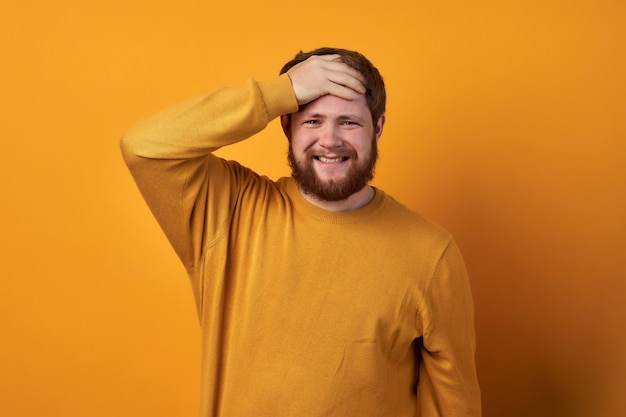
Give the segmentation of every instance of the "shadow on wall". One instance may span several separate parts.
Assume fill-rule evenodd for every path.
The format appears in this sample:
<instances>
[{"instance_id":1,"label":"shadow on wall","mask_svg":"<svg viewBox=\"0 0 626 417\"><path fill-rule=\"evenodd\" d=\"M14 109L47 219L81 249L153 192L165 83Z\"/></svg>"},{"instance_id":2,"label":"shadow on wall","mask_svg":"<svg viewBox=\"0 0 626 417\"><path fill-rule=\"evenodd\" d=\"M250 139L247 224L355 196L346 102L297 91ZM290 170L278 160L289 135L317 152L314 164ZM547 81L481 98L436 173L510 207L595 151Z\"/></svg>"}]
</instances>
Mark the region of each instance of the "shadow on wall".
<instances>
[{"instance_id":1,"label":"shadow on wall","mask_svg":"<svg viewBox=\"0 0 626 417\"><path fill-rule=\"evenodd\" d=\"M598 170L593 181L583 179L589 172L588 167L573 160L554 160L550 165L528 149L517 149L509 143L509 151L499 153L462 149L450 158L437 176L437 186L446 192L431 199L439 206L430 208L455 236L467 262L475 300L478 347L477 359L485 416L528 417L617 417L616 410L624 408L624 399L615 392L622 392L626 385L620 369L626 362L622 357L626 344L623 332L626 313L624 302L626 268L623 260L624 244L619 231L624 222L617 202L609 195L618 190L594 188L597 182L606 182L604 170Z\"/></svg>"}]
</instances>

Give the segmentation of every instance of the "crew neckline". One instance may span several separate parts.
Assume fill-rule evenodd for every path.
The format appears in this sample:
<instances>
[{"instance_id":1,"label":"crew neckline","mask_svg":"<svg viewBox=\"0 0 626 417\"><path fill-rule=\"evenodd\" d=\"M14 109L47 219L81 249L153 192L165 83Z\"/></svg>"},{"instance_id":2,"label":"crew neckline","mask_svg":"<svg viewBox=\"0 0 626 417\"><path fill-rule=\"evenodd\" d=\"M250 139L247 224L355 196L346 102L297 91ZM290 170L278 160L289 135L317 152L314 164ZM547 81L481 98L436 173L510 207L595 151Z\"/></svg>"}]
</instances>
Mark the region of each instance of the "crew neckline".
<instances>
[{"instance_id":1,"label":"crew neckline","mask_svg":"<svg viewBox=\"0 0 626 417\"><path fill-rule=\"evenodd\" d=\"M294 206L296 211L302 211L307 216L323 222L338 224L354 223L368 218L374 215L384 207L386 199L386 194L380 189L373 187L375 193L371 201L362 207L354 210L346 211L332 211L326 210L315 205L306 200L302 195L294 179L290 177L286 177L280 180L284 185L284 188Z\"/></svg>"}]
</instances>

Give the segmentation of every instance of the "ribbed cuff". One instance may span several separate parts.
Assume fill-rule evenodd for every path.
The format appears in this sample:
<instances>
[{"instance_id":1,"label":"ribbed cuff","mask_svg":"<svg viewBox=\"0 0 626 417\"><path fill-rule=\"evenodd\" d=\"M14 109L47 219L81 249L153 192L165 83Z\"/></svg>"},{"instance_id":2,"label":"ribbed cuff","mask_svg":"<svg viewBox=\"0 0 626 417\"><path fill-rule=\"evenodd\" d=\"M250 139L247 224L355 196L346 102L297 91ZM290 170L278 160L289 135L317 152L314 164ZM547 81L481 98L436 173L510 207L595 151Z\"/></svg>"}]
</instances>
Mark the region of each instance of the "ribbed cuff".
<instances>
[{"instance_id":1,"label":"ribbed cuff","mask_svg":"<svg viewBox=\"0 0 626 417\"><path fill-rule=\"evenodd\" d=\"M298 109L298 105L291 81L287 74L283 74L273 79L258 82L258 86L262 94L267 109L269 121L283 114L295 113Z\"/></svg>"}]
</instances>

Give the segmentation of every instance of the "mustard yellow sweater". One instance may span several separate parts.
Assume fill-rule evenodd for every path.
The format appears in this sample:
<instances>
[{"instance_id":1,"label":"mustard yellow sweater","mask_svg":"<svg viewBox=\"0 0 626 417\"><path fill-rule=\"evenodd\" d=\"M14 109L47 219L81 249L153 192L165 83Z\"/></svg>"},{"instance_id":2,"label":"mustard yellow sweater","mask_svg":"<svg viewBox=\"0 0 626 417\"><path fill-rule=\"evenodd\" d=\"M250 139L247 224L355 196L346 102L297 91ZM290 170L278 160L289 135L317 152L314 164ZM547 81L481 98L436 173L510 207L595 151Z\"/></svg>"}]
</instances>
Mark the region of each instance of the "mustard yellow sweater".
<instances>
[{"instance_id":1,"label":"mustard yellow sweater","mask_svg":"<svg viewBox=\"0 0 626 417\"><path fill-rule=\"evenodd\" d=\"M263 129L272 119L298 109L289 78L284 75L265 82L249 81L245 86L219 89L205 96L181 103L136 124L123 136L122 152L141 192L187 270L190 277L202 331L202 417L323 417L445 416L472 417L480 415L480 396L474 365L473 307L468 280L461 256L449 234L398 203L379 189L369 205L351 212L327 212L305 201L290 177L273 182L232 161L223 160L211 154L215 149L245 139Z\"/></svg>"}]
</instances>

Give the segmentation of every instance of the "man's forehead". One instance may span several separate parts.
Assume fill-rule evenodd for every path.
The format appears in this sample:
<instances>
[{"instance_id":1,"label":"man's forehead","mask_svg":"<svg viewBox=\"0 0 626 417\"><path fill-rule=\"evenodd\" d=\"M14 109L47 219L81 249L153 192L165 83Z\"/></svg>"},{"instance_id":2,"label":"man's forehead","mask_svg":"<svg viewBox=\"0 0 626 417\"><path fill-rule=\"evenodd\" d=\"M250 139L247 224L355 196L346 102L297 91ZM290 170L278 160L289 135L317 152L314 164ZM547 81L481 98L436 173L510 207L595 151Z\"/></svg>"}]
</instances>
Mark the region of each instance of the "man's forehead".
<instances>
[{"instance_id":1,"label":"man's forehead","mask_svg":"<svg viewBox=\"0 0 626 417\"><path fill-rule=\"evenodd\" d=\"M332 95L325 95L303 106L298 113L305 115L310 115L314 114L322 116L337 116L337 117L349 115L351 114L360 116L367 115L371 112L363 95L354 100L348 100Z\"/></svg>"}]
</instances>

